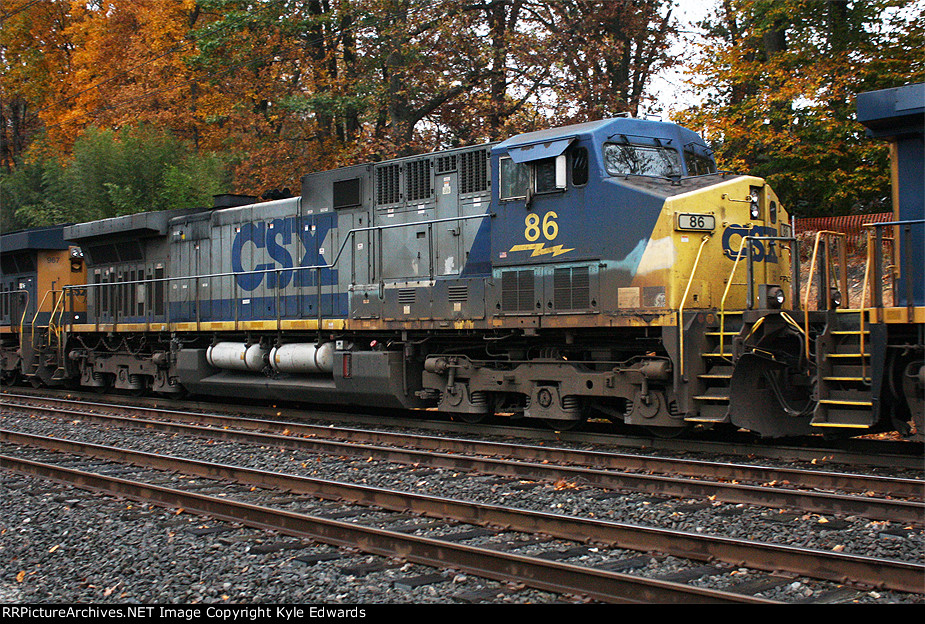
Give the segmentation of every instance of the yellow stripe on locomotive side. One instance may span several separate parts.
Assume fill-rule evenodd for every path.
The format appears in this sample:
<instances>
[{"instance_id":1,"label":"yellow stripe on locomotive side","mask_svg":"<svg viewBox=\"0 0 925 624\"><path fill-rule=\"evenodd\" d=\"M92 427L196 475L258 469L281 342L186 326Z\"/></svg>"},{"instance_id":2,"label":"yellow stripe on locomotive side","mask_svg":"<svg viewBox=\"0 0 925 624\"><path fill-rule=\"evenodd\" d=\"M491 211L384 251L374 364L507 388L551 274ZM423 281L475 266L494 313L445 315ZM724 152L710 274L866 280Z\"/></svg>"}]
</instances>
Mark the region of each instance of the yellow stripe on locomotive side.
<instances>
[{"instance_id":1,"label":"yellow stripe on locomotive side","mask_svg":"<svg viewBox=\"0 0 925 624\"><path fill-rule=\"evenodd\" d=\"M925 307L920 306L911 308L902 307L886 308L882 310L882 318L884 323L889 324L902 324L909 323L920 324L925 323Z\"/></svg>"}]
</instances>

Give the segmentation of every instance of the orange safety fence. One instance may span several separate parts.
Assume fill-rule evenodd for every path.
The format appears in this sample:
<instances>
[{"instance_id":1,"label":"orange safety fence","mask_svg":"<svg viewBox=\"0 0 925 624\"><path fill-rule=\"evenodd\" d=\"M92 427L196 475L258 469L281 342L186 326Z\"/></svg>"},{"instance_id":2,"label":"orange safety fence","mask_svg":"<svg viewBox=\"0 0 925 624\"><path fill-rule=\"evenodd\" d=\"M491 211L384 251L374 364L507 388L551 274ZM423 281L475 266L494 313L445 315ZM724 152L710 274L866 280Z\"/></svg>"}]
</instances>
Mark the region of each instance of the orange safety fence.
<instances>
[{"instance_id":1,"label":"orange safety fence","mask_svg":"<svg viewBox=\"0 0 925 624\"><path fill-rule=\"evenodd\" d=\"M845 233L848 253L853 253L863 248L866 234L863 225L869 223L880 223L894 220L893 213L878 213L874 214L866 214L831 217L809 218L793 218L795 234L802 235L810 233L814 234L819 231L832 231Z\"/></svg>"}]
</instances>

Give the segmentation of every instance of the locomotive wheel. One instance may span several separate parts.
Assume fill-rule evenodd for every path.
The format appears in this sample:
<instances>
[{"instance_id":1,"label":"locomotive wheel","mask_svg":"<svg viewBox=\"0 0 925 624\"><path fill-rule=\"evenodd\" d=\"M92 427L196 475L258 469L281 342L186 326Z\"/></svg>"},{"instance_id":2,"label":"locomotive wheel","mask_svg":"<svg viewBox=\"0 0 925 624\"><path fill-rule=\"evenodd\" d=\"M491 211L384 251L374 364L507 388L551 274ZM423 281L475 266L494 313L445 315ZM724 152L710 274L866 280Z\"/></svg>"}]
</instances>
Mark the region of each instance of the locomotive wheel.
<instances>
[{"instance_id":1,"label":"locomotive wheel","mask_svg":"<svg viewBox=\"0 0 925 624\"><path fill-rule=\"evenodd\" d=\"M19 370L13 369L14 370L4 371L0 375L0 382L4 386L13 386L19 383L21 375Z\"/></svg>"},{"instance_id":2,"label":"locomotive wheel","mask_svg":"<svg viewBox=\"0 0 925 624\"><path fill-rule=\"evenodd\" d=\"M671 439L681 437L691 430L691 425L684 425L686 426L672 427L646 426L646 429L654 436L661 439Z\"/></svg>"},{"instance_id":3,"label":"locomotive wheel","mask_svg":"<svg viewBox=\"0 0 925 624\"><path fill-rule=\"evenodd\" d=\"M464 422L468 424L479 424L485 422L492 414L485 412L487 413L458 413L453 415Z\"/></svg>"},{"instance_id":4,"label":"locomotive wheel","mask_svg":"<svg viewBox=\"0 0 925 624\"><path fill-rule=\"evenodd\" d=\"M572 431L580 428L587 420L583 418L576 420L541 419L550 429L556 431Z\"/></svg>"},{"instance_id":5,"label":"locomotive wheel","mask_svg":"<svg viewBox=\"0 0 925 624\"><path fill-rule=\"evenodd\" d=\"M99 394L104 394L109 391L112 385L112 380L109 374L103 373L103 384L98 386L90 386L93 392Z\"/></svg>"}]
</instances>

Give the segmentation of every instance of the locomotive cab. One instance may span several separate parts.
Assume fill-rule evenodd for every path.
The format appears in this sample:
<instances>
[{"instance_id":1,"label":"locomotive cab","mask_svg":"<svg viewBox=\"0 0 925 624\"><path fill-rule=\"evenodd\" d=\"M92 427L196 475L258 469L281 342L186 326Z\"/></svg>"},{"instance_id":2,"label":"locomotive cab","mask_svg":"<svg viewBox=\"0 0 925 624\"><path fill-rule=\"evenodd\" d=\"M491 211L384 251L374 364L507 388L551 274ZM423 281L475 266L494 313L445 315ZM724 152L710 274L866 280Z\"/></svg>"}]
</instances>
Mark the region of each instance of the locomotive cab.
<instances>
[{"instance_id":1,"label":"locomotive cab","mask_svg":"<svg viewBox=\"0 0 925 624\"><path fill-rule=\"evenodd\" d=\"M759 178L718 172L711 151L698 135L675 124L620 118L519 135L492 147L493 170L498 183L493 190L492 255L494 298L488 302L495 327L526 327L572 346L558 349L551 359L585 362L580 367L560 365L555 374L540 364L524 364L516 388L526 395L524 414L550 420L579 419L596 410L624 422L658 428L683 428L691 422L721 422L726 419L728 388L718 390L704 382L714 365L699 354L714 351L710 334L725 334L726 348L741 325L741 318L726 318L725 310L764 306L782 309L793 302L789 246L784 254L779 239L789 236L789 218L773 191ZM570 404L583 408L566 410L565 390L578 369L616 372L620 381L582 377ZM559 408L547 396L561 397ZM711 374L727 378L723 368Z\"/></svg>"}]
</instances>

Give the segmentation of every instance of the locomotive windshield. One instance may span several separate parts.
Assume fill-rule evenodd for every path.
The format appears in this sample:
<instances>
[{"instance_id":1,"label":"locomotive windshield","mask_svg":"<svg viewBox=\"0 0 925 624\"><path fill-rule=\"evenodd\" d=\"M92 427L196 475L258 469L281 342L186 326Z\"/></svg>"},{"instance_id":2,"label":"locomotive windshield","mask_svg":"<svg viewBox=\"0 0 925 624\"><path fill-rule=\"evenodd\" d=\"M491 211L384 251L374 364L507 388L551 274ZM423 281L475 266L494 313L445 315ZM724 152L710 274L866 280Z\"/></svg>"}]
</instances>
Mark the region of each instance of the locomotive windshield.
<instances>
[{"instance_id":1,"label":"locomotive windshield","mask_svg":"<svg viewBox=\"0 0 925 624\"><path fill-rule=\"evenodd\" d=\"M675 177L681 175L681 165L677 150L661 146L648 146L628 144L605 143L603 147L604 162L607 172L611 175L637 175L661 177Z\"/></svg>"}]
</instances>

